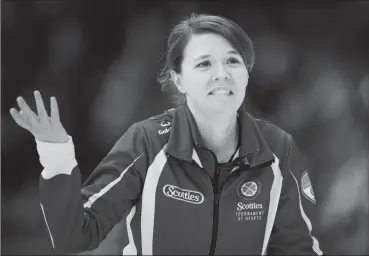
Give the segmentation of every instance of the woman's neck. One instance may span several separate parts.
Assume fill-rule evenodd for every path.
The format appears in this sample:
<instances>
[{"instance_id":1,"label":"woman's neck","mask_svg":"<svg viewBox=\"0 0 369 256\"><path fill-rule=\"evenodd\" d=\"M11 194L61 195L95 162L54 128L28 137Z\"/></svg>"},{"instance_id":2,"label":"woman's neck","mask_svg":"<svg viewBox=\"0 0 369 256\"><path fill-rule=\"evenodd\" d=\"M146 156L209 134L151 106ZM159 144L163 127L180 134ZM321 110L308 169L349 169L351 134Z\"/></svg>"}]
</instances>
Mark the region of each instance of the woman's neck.
<instances>
[{"instance_id":1,"label":"woman's neck","mask_svg":"<svg viewBox=\"0 0 369 256\"><path fill-rule=\"evenodd\" d=\"M198 111L193 111L190 106L189 106L197 125L200 134L206 147L211 150L215 153L217 157L219 162L223 162L231 157L235 150L236 150L238 139L237 113L230 115L219 115L221 114L213 115L206 114Z\"/></svg>"}]
</instances>

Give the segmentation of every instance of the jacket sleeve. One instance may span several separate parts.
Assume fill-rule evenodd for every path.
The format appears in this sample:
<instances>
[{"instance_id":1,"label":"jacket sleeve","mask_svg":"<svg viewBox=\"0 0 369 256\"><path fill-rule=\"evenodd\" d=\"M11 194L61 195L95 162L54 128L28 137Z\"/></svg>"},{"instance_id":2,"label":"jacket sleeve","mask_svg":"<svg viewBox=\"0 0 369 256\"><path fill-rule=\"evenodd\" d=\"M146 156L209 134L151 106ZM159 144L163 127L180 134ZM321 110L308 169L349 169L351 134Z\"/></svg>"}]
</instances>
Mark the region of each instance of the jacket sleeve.
<instances>
[{"instance_id":1,"label":"jacket sleeve","mask_svg":"<svg viewBox=\"0 0 369 256\"><path fill-rule=\"evenodd\" d=\"M299 255L303 254L310 255L323 255L319 243L314 234L315 230L313 225L316 214L316 204L313 189L309 177L309 170L307 167L306 161L298 149L295 142L289 134L287 137L288 153L287 159L285 163L282 188L277 212L268 247L267 254L274 255L284 255L288 254L295 255Z\"/></svg>"},{"instance_id":2,"label":"jacket sleeve","mask_svg":"<svg viewBox=\"0 0 369 256\"><path fill-rule=\"evenodd\" d=\"M40 178L39 193L41 208L54 250L58 252L75 253L95 249L111 230L133 206L139 200L144 182L147 164L146 135L144 128L134 124L117 142L108 154L101 162L87 179L85 184L81 187L81 177L79 168L74 156L74 150L72 141L67 145L54 144L37 142L38 151L40 156L40 161L44 168Z\"/></svg>"}]
</instances>

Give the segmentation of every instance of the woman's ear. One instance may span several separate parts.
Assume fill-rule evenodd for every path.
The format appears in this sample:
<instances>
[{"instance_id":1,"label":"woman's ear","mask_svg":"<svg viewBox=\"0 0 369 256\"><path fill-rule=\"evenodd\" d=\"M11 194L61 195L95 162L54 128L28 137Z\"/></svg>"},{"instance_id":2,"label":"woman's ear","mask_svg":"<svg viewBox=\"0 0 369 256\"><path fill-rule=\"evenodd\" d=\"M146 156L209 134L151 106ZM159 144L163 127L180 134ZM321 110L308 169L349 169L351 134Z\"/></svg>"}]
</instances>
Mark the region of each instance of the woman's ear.
<instances>
[{"instance_id":1,"label":"woman's ear","mask_svg":"<svg viewBox=\"0 0 369 256\"><path fill-rule=\"evenodd\" d=\"M171 79L174 83L178 89L181 93L186 93L186 91L184 87L182 82L182 78L180 74L177 73L173 70L170 71Z\"/></svg>"}]
</instances>

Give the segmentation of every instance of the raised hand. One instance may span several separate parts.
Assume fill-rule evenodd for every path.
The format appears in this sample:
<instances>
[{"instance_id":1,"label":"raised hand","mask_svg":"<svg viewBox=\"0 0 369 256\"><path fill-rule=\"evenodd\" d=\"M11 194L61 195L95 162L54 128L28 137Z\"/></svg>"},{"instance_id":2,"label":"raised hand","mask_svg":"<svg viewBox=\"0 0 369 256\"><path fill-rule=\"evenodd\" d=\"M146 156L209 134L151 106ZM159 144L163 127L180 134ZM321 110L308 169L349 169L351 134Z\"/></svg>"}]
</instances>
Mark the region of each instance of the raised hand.
<instances>
[{"instance_id":1,"label":"raised hand","mask_svg":"<svg viewBox=\"0 0 369 256\"><path fill-rule=\"evenodd\" d=\"M50 98L51 113L50 117L49 117L45 108L43 100L41 95L39 91L34 91L34 93L37 109L37 115L33 112L22 97L18 97L17 101L20 111L16 110L15 108L11 108L10 111L11 116L18 125L32 133L36 140L47 142L56 143L66 143L69 139L68 134L63 126L60 121L59 112L57 102L55 97Z\"/></svg>"}]
</instances>

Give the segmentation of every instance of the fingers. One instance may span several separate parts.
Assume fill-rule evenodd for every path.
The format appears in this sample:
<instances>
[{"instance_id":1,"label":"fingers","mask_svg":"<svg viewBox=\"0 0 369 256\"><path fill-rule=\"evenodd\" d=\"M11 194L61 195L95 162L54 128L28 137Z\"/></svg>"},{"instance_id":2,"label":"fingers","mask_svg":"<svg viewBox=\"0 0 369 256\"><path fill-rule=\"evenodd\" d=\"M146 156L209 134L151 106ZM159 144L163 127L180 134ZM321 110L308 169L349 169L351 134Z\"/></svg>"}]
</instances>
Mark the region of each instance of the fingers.
<instances>
[{"instance_id":1,"label":"fingers","mask_svg":"<svg viewBox=\"0 0 369 256\"><path fill-rule=\"evenodd\" d=\"M40 122L42 123L47 122L53 121L57 122L61 120L60 119L58 107L57 102L55 97L50 97L51 115L49 119L41 94L38 90L34 91L34 95L36 103L37 111L37 115L32 111L26 102L21 96L17 98L18 105L21 111L18 112L16 109L12 108L10 112L13 118L17 123L19 125L24 128L29 130Z\"/></svg>"},{"instance_id":2,"label":"fingers","mask_svg":"<svg viewBox=\"0 0 369 256\"><path fill-rule=\"evenodd\" d=\"M29 121L31 126L37 122L37 115L31 110L26 102L22 97L18 97L17 100L18 105L21 110L25 116L25 119Z\"/></svg>"},{"instance_id":3,"label":"fingers","mask_svg":"<svg viewBox=\"0 0 369 256\"><path fill-rule=\"evenodd\" d=\"M47 116L48 118L47 112L45 108L45 106L40 92L36 90L35 92L34 90L34 95L36 103L38 115L40 119L41 122L43 122L47 121Z\"/></svg>"},{"instance_id":4,"label":"fingers","mask_svg":"<svg viewBox=\"0 0 369 256\"><path fill-rule=\"evenodd\" d=\"M24 115L24 113L19 113L16 109L12 108L10 109L10 113L12 117L17 124L23 128L28 130L31 131L31 127L29 123L26 119Z\"/></svg>"},{"instance_id":5,"label":"fingers","mask_svg":"<svg viewBox=\"0 0 369 256\"><path fill-rule=\"evenodd\" d=\"M58 109L58 105L55 97L51 97L50 99L51 113L51 119L52 121L56 121L59 122L60 120L59 111Z\"/></svg>"}]
</instances>

